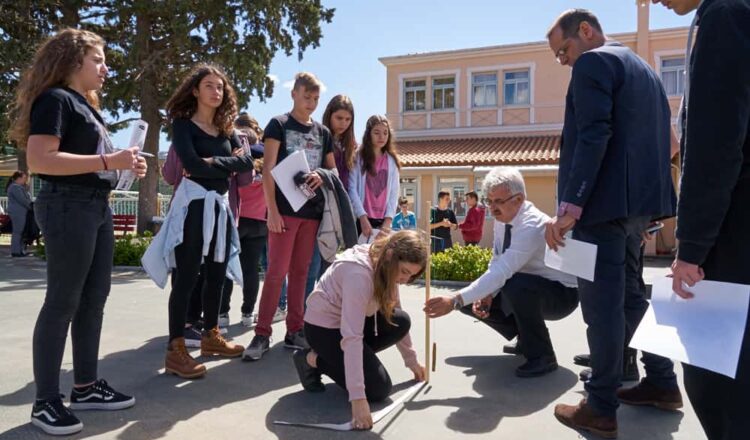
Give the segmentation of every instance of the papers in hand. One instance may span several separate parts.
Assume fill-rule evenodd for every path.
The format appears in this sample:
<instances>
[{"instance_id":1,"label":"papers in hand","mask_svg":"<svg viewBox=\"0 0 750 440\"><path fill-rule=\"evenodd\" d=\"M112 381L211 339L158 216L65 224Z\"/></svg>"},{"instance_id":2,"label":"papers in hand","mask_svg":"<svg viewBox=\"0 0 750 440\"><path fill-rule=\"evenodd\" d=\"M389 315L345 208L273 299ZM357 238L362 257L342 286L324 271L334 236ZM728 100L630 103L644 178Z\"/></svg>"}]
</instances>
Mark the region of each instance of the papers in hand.
<instances>
[{"instance_id":1,"label":"papers in hand","mask_svg":"<svg viewBox=\"0 0 750 440\"><path fill-rule=\"evenodd\" d=\"M570 238L565 238L565 247L558 247L557 253L547 246L544 261L546 266L593 282L594 280L597 250L597 246L590 243L584 242Z\"/></svg>"},{"instance_id":2,"label":"papers in hand","mask_svg":"<svg viewBox=\"0 0 750 440\"><path fill-rule=\"evenodd\" d=\"M276 184L289 203L292 209L296 212L309 200L294 182L294 177L298 172L309 173L310 169L307 161L306 156L302 150L299 150L288 156L271 170L272 175Z\"/></svg>"},{"instance_id":3,"label":"papers in hand","mask_svg":"<svg viewBox=\"0 0 750 440\"><path fill-rule=\"evenodd\" d=\"M654 280L650 307L645 314L630 343L631 347L697 366L734 378L736 374L747 317L750 298L750 286L712 281L702 281L687 289L695 295L692 299L686 300L679 297L672 290L672 279L664 277Z\"/></svg>"},{"instance_id":4,"label":"papers in hand","mask_svg":"<svg viewBox=\"0 0 750 440\"><path fill-rule=\"evenodd\" d=\"M371 233L369 237L364 235L364 233L361 233L358 238L358 243L356 244L369 244L373 243L380 233L380 229L372 229Z\"/></svg>"},{"instance_id":5,"label":"papers in hand","mask_svg":"<svg viewBox=\"0 0 750 440\"><path fill-rule=\"evenodd\" d=\"M148 129L148 123L142 120L138 120L131 123L132 128L130 141L127 148L137 146L142 150L144 146L146 136ZM136 179L135 174L130 170L122 172L116 186L116 190L126 191L130 190Z\"/></svg>"}]
</instances>

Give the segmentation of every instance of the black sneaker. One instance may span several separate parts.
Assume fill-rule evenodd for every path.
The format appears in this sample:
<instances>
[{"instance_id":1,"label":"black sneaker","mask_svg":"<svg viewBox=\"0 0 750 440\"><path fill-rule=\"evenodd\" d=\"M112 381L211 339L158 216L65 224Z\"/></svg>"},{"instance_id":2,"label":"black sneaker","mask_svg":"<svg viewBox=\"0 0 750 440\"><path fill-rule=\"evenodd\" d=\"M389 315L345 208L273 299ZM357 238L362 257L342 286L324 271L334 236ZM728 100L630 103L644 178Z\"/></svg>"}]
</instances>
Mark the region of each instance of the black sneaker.
<instances>
[{"instance_id":1,"label":"black sneaker","mask_svg":"<svg viewBox=\"0 0 750 440\"><path fill-rule=\"evenodd\" d=\"M52 435L69 435L79 432L83 429L83 425L79 419L63 403L61 398L43 401L36 401L33 406L31 417L31 424L38 427L46 433Z\"/></svg>"},{"instance_id":2,"label":"black sneaker","mask_svg":"<svg viewBox=\"0 0 750 440\"><path fill-rule=\"evenodd\" d=\"M293 355L293 361L303 388L309 392L321 392L325 391L325 387L321 380L321 375L316 368L310 366L307 361L307 355L311 349L306 349L304 350L296 350Z\"/></svg>"},{"instance_id":3,"label":"black sneaker","mask_svg":"<svg viewBox=\"0 0 750 440\"><path fill-rule=\"evenodd\" d=\"M284 340L284 344L285 348L296 349L305 349L310 348L307 342L302 330L294 333L287 333Z\"/></svg>"},{"instance_id":4,"label":"black sneaker","mask_svg":"<svg viewBox=\"0 0 750 440\"><path fill-rule=\"evenodd\" d=\"M132 407L135 403L135 398L118 392L109 386L105 380L99 379L84 391L79 392L74 387L71 394L70 403L70 408L76 410L118 410Z\"/></svg>"},{"instance_id":5,"label":"black sneaker","mask_svg":"<svg viewBox=\"0 0 750 440\"><path fill-rule=\"evenodd\" d=\"M255 361L260 360L264 353L268 351L270 347L270 337L261 335L255 335L250 344L243 352L242 359L246 361Z\"/></svg>"}]
</instances>

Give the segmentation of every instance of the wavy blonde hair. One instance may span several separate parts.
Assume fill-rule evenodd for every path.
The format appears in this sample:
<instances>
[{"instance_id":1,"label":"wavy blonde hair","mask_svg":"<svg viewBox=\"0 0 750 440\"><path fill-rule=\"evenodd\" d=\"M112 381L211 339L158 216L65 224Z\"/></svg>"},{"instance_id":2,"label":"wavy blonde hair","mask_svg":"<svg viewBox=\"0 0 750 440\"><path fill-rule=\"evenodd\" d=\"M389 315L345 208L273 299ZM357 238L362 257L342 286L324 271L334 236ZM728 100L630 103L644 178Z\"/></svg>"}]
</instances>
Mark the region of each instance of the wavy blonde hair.
<instances>
[{"instance_id":1,"label":"wavy blonde hair","mask_svg":"<svg viewBox=\"0 0 750 440\"><path fill-rule=\"evenodd\" d=\"M376 241L370 246L369 253L373 266L374 297L379 306L379 310L386 320L390 323L397 300L396 294L397 280L399 273L399 262L406 262L420 265L420 270L411 278L410 282L422 275L425 269L429 254L429 250L425 240L418 231L410 230L397 232Z\"/></svg>"},{"instance_id":2,"label":"wavy blonde hair","mask_svg":"<svg viewBox=\"0 0 750 440\"><path fill-rule=\"evenodd\" d=\"M9 113L12 124L10 132L10 138L18 143L18 147L25 148L29 136L31 107L38 96L49 88L67 86L71 75L81 67L85 56L91 48L105 48L105 40L95 33L85 30L68 28L62 30L42 43L37 50L31 64L23 73L16 91L15 99ZM89 104L99 110L99 98L97 90L86 91L85 97Z\"/></svg>"}]
</instances>

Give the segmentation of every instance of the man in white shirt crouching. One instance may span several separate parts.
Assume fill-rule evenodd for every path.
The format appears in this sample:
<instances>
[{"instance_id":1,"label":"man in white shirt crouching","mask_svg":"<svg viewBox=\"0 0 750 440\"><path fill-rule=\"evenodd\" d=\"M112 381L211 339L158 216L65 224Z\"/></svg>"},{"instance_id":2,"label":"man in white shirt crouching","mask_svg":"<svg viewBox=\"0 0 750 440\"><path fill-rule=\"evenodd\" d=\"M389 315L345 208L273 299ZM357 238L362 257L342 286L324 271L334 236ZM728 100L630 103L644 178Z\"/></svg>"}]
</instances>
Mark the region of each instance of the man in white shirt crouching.
<instances>
[{"instance_id":1,"label":"man in white shirt crouching","mask_svg":"<svg viewBox=\"0 0 750 440\"><path fill-rule=\"evenodd\" d=\"M559 320L569 315L578 305L577 281L575 277L547 267L544 263L545 247L545 226L550 218L527 200L524 181L519 171L511 167L498 167L489 172L483 182L484 201L495 219L494 226L493 256L489 264L488 270L470 285L462 289L454 296L441 296L430 299L425 305L425 312L432 318L443 316L454 310L460 310L467 315L474 315L509 340L518 336L517 345L504 347L505 353L522 354L527 361L515 370L518 377L537 377L556 370L558 366L545 320Z\"/></svg>"}]
</instances>

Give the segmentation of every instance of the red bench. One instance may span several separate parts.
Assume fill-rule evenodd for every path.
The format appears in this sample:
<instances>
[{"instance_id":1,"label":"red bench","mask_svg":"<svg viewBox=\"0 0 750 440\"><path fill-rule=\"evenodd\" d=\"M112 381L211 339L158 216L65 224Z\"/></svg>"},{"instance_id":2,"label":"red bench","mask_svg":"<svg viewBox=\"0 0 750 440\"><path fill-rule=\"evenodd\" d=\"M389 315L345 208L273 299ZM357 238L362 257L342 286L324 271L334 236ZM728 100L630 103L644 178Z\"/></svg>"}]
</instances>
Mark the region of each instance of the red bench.
<instances>
[{"instance_id":1,"label":"red bench","mask_svg":"<svg viewBox=\"0 0 750 440\"><path fill-rule=\"evenodd\" d=\"M123 236L129 233L135 233L137 224L136 223L136 216L127 214L114 214L113 217L113 222L115 234L116 236L118 232Z\"/></svg>"},{"instance_id":2,"label":"red bench","mask_svg":"<svg viewBox=\"0 0 750 440\"><path fill-rule=\"evenodd\" d=\"M6 225L10 224L10 216L5 214L0 214L0 234L2 234L5 229Z\"/></svg>"}]
</instances>

